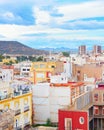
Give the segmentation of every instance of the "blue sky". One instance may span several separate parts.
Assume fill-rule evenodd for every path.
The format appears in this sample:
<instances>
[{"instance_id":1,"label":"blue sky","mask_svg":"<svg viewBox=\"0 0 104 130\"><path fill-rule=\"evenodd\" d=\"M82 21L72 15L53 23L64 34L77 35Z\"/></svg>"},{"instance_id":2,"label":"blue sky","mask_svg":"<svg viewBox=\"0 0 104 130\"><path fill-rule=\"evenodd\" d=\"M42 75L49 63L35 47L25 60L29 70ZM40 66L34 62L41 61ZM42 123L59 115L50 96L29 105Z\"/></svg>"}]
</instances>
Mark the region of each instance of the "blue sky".
<instances>
[{"instance_id":1,"label":"blue sky","mask_svg":"<svg viewBox=\"0 0 104 130\"><path fill-rule=\"evenodd\" d=\"M94 45L95 44L99 44L103 46L104 40L104 0L0 0L0 40L13 40L18 41L33 48L38 48L51 47L53 48L60 47L77 48L78 46L83 44L88 46L89 47Z\"/></svg>"}]
</instances>

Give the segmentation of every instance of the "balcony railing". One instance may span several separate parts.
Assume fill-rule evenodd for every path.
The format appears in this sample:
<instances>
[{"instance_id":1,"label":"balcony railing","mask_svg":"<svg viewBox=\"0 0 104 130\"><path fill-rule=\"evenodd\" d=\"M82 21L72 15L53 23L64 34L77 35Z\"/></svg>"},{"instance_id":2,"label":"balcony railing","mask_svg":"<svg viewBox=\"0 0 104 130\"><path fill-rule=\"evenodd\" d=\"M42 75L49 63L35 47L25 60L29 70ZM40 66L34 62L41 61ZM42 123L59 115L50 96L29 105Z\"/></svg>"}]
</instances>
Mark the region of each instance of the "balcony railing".
<instances>
[{"instance_id":1,"label":"balcony railing","mask_svg":"<svg viewBox=\"0 0 104 130\"><path fill-rule=\"evenodd\" d=\"M23 94L29 93L31 91L27 90L23 90L22 93Z\"/></svg>"},{"instance_id":2,"label":"balcony railing","mask_svg":"<svg viewBox=\"0 0 104 130\"><path fill-rule=\"evenodd\" d=\"M25 106L24 108L24 112L29 110L29 106Z\"/></svg>"},{"instance_id":3,"label":"balcony railing","mask_svg":"<svg viewBox=\"0 0 104 130\"><path fill-rule=\"evenodd\" d=\"M15 126L14 130L22 130L22 126L21 125L16 127Z\"/></svg>"},{"instance_id":4,"label":"balcony railing","mask_svg":"<svg viewBox=\"0 0 104 130\"><path fill-rule=\"evenodd\" d=\"M94 118L104 118L104 115L94 115Z\"/></svg>"},{"instance_id":5,"label":"balcony railing","mask_svg":"<svg viewBox=\"0 0 104 130\"><path fill-rule=\"evenodd\" d=\"M18 109L16 110L15 111L15 115L18 115L22 112L20 111L22 110Z\"/></svg>"},{"instance_id":6,"label":"balcony railing","mask_svg":"<svg viewBox=\"0 0 104 130\"><path fill-rule=\"evenodd\" d=\"M14 96L19 96L20 94L20 92L14 92Z\"/></svg>"},{"instance_id":7,"label":"balcony railing","mask_svg":"<svg viewBox=\"0 0 104 130\"><path fill-rule=\"evenodd\" d=\"M2 100L7 99L11 97L11 94L6 95L0 96L0 100Z\"/></svg>"},{"instance_id":8,"label":"balcony railing","mask_svg":"<svg viewBox=\"0 0 104 130\"><path fill-rule=\"evenodd\" d=\"M30 121L29 121L25 123L24 122L24 127L29 126L30 125Z\"/></svg>"}]
</instances>

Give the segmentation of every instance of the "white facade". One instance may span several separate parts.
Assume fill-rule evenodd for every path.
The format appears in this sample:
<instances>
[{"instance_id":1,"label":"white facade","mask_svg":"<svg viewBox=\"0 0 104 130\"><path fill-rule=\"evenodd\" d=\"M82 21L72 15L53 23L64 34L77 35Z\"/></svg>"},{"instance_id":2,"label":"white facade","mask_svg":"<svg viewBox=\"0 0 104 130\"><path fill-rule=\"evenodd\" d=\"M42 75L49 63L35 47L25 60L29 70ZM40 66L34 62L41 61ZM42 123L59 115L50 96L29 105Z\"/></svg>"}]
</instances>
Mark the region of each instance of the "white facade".
<instances>
[{"instance_id":1,"label":"white facade","mask_svg":"<svg viewBox=\"0 0 104 130\"><path fill-rule=\"evenodd\" d=\"M65 62L64 63L64 72L63 72L66 77L71 78L72 72L72 67L71 62L67 61Z\"/></svg>"},{"instance_id":2,"label":"white facade","mask_svg":"<svg viewBox=\"0 0 104 130\"><path fill-rule=\"evenodd\" d=\"M35 118L34 116L35 120L35 123L45 123L48 118L50 118L50 113L49 108L50 110L49 105L50 107L49 102L49 97L50 87L49 83L45 83L41 84L43 83L39 83L33 86L33 110L35 114Z\"/></svg>"},{"instance_id":3,"label":"white facade","mask_svg":"<svg viewBox=\"0 0 104 130\"><path fill-rule=\"evenodd\" d=\"M20 75L25 77L26 75L26 77L30 75L31 62L23 62L22 64L21 62L20 69Z\"/></svg>"},{"instance_id":4,"label":"white facade","mask_svg":"<svg viewBox=\"0 0 104 130\"><path fill-rule=\"evenodd\" d=\"M94 77L90 77L90 78L86 76L88 75L84 74L84 82L89 82L94 83L95 82L95 78Z\"/></svg>"},{"instance_id":5,"label":"white facade","mask_svg":"<svg viewBox=\"0 0 104 130\"><path fill-rule=\"evenodd\" d=\"M33 109L35 110L33 110L35 114L35 123L46 123L46 121L48 118L53 122L57 123L58 121L58 109L65 108L66 108L70 105L71 101L70 94L70 87L50 87L50 84L48 83L39 83L33 86L33 104L34 108Z\"/></svg>"},{"instance_id":6,"label":"white facade","mask_svg":"<svg viewBox=\"0 0 104 130\"><path fill-rule=\"evenodd\" d=\"M71 78L72 74L72 67L71 62L67 61L65 61L64 64L64 69L63 73L62 73L59 75L50 76L50 82L53 83L67 83L69 78Z\"/></svg>"},{"instance_id":7,"label":"white facade","mask_svg":"<svg viewBox=\"0 0 104 130\"><path fill-rule=\"evenodd\" d=\"M58 109L64 109L68 107L71 103L71 94L70 87L50 87L50 117L51 121L57 123L58 121Z\"/></svg>"},{"instance_id":8,"label":"white facade","mask_svg":"<svg viewBox=\"0 0 104 130\"><path fill-rule=\"evenodd\" d=\"M68 78L63 74L59 75L55 75L50 77L50 83L67 83L68 82Z\"/></svg>"},{"instance_id":9,"label":"white facade","mask_svg":"<svg viewBox=\"0 0 104 130\"><path fill-rule=\"evenodd\" d=\"M97 87L95 86L97 85L93 84L90 83L86 85L85 88L85 92L90 91L91 91Z\"/></svg>"},{"instance_id":10,"label":"white facade","mask_svg":"<svg viewBox=\"0 0 104 130\"><path fill-rule=\"evenodd\" d=\"M2 69L1 67L0 72L0 80L8 82L13 80L13 69Z\"/></svg>"},{"instance_id":11,"label":"white facade","mask_svg":"<svg viewBox=\"0 0 104 130\"><path fill-rule=\"evenodd\" d=\"M70 56L71 58L71 62L75 64L80 65L86 64L86 58L82 56L75 54L71 54Z\"/></svg>"}]
</instances>

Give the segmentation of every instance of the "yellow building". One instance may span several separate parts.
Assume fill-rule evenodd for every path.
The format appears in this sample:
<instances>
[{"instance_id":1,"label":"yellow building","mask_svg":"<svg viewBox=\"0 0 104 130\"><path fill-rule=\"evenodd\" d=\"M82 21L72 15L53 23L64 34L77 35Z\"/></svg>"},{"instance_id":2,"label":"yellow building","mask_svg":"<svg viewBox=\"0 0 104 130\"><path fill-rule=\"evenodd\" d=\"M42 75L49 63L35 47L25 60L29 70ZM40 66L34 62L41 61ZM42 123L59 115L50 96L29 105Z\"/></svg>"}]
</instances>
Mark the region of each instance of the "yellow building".
<instances>
[{"instance_id":1,"label":"yellow building","mask_svg":"<svg viewBox=\"0 0 104 130\"><path fill-rule=\"evenodd\" d=\"M2 90L2 93L0 93L0 109L4 110L5 111L9 109L12 109L14 112L14 128L15 130L19 129L19 130L23 128L28 127L32 124L32 93L29 87L30 86L25 85L27 84L23 85L23 86L18 84L17 87L18 85L17 89L16 86L11 88L10 86L8 91L8 88L4 86L2 87L0 87L0 90ZM1 86L3 83L1 85L1 83L0 81Z\"/></svg>"},{"instance_id":2,"label":"yellow building","mask_svg":"<svg viewBox=\"0 0 104 130\"><path fill-rule=\"evenodd\" d=\"M30 79L33 83L42 82L49 80L50 75L56 74L57 73L61 73L63 70L63 62L54 62L50 61L48 62L34 62L31 67L30 72Z\"/></svg>"}]
</instances>

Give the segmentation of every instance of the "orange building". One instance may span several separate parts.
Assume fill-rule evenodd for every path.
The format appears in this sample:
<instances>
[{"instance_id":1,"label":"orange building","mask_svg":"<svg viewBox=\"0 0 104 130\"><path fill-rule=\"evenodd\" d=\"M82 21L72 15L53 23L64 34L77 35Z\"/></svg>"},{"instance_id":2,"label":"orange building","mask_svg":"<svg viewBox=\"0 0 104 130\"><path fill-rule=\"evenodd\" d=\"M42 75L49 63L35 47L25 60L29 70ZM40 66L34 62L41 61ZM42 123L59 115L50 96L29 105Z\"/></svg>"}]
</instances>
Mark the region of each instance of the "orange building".
<instances>
[{"instance_id":1,"label":"orange building","mask_svg":"<svg viewBox=\"0 0 104 130\"><path fill-rule=\"evenodd\" d=\"M51 75L53 75L57 74L62 73L64 69L64 65L63 62L53 62L49 61L51 62L34 62L31 67L30 70L30 81L34 83L43 82L48 81L49 80Z\"/></svg>"}]
</instances>

